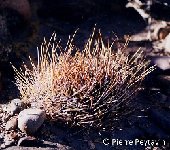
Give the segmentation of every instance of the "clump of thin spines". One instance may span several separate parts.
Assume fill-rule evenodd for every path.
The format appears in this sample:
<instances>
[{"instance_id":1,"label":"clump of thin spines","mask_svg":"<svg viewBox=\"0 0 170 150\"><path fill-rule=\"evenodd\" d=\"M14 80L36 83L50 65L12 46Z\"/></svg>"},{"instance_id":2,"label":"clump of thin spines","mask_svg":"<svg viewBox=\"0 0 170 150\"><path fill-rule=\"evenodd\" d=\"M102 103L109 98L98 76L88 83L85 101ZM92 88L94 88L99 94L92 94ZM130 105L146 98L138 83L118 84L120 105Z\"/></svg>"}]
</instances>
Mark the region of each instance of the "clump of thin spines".
<instances>
[{"instance_id":1,"label":"clump of thin spines","mask_svg":"<svg viewBox=\"0 0 170 150\"><path fill-rule=\"evenodd\" d=\"M94 38L95 30L85 45L83 50L81 51L73 45L73 38L70 38L65 49L60 46L60 42L56 42L56 36L55 32L49 42L44 39L44 42L38 51L38 62L36 66L30 58L32 69L30 69L24 64L24 70L18 70L14 67L16 74L16 85L20 91L22 100L27 104L30 104L45 110L50 119L56 120L60 119L67 123L71 123L73 125L78 125L82 126L89 125L96 127L99 127L103 125L105 120L110 119L106 117L115 117L120 109L128 107L129 103L140 88L140 85L145 76L151 72L155 68L153 67L148 68L149 62L145 60L143 53L140 49L132 56L125 53L125 49L127 42L124 47L114 50L113 47L113 43L105 45L103 41L100 32L98 38ZM75 53L72 52L76 49Z\"/></svg>"}]
</instances>

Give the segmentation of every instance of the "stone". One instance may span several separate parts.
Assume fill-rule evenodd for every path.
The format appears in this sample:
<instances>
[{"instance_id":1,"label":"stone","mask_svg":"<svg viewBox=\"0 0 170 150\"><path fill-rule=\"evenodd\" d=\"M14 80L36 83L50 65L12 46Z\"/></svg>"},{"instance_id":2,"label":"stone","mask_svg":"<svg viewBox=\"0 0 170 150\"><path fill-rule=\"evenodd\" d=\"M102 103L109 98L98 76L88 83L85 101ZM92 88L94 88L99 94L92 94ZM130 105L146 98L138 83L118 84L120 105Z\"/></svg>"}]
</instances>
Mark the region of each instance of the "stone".
<instances>
[{"instance_id":1,"label":"stone","mask_svg":"<svg viewBox=\"0 0 170 150\"><path fill-rule=\"evenodd\" d=\"M10 54L12 50L11 43L11 38L9 30L7 21L7 17L5 15L5 11L7 10L1 10L1 5L1 0L0 1L0 11L1 11L0 16L0 56L2 59L1 58L0 63L9 61L9 54ZM0 75L1 76L0 79L1 80L0 84L1 84L0 86L2 86L2 76ZM2 71L4 69L3 64L0 69Z\"/></svg>"},{"instance_id":2,"label":"stone","mask_svg":"<svg viewBox=\"0 0 170 150\"><path fill-rule=\"evenodd\" d=\"M165 39L166 35L167 36L169 32L169 26L167 26L167 22L163 21L156 21L155 23L151 25L151 30L153 30L153 32L151 36L152 40L160 40Z\"/></svg>"},{"instance_id":3,"label":"stone","mask_svg":"<svg viewBox=\"0 0 170 150\"><path fill-rule=\"evenodd\" d=\"M6 147L13 145L17 137L17 133L15 132L10 132L9 134L5 134L4 141L5 148Z\"/></svg>"},{"instance_id":4,"label":"stone","mask_svg":"<svg viewBox=\"0 0 170 150\"><path fill-rule=\"evenodd\" d=\"M10 146L14 144L14 140L6 140L4 144L6 148L7 147Z\"/></svg>"},{"instance_id":5,"label":"stone","mask_svg":"<svg viewBox=\"0 0 170 150\"><path fill-rule=\"evenodd\" d=\"M23 103L20 99L14 99L8 104L7 109L8 110L6 110L8 114L13 115L20 112L23 107L24 104Z\"/></svg>"},{"instance_id":6,"label":"stone","mask_svg":"<svg viewBox=\"0 0 170 150\"><path fill-rule=\"evenodd\" d=\"M19 107L20 110L23 106L25 104L19 99L14 99L10 102Z\"/></svg>"},{"instance_id":7,"label":"stone","mask_svg":"<svg viewBox=\"0 0 170 150\"><path fill-rule=\"evenodd\" d=\"M2 8L9 8L16 11L22 16L23 16L23 17L27 22L31 17L31 10L30 5L28 0L0 0L1 5L0 6Z\"/></svg>"},{"instance_id":8,"label":"stone","mask_svg":"<svg viewBox=\"0 0 170 150\"><path fill-rule=\"evenodd\" d=\"M46 115L44 111L40 109L36 109L30 108L29 109L25 109L19 113L18 118L18 127L21 131L26 133L29 134L34 134L39 128L43 123L45 119Z\"/></svg>"},{"instance_id":9,"label":"stone","mask_svg":"<svg viewBox=\"0 0 170 150\"><path fill-rule=\"evenodd\" d=\"M0 113L3 113L3 108L1 104L0 105Z\"/></svg>"},{"instance_id":10,"label":"stone","mask_svg":"<svg viewBox=\"0 0 170 150\"><path fill-rule=\"evenodd\" d=\"M10 118L11 116L10 115L6 113L2 113L2 119L1 117L2 122L7 122Z\"/></svg>"},{"instance_id":11,"label":"stone","mask_svg":"<svg viewBox=\"0 0 170 150\"><path fill-rule=\"evenodd\" d=\"M154 56L152 57L151 58L151 63L152 65L156 65L159 69L164 70L162 71L170 69L170 57L168 56Z\"/></svg>"},{"instance_id":12,"label":"stone","mask_svg":"<svg viewBox=\"0 0 170 150\"><path fill-rule=\"evenodd\" d=\"M168 26L164 28L160 28L158 32L158 39L161 40L166 38L167 36L168 34L169 36L170 31L170 27Z\"/></svg>"},{"instance_id":13,"label":"stone","mask_svg":"<svg viewBox=\"0 0 170 150\"><path fill-rule=\"evenodd\" d=\"M28 147L33 146L37 146L38 141L35 137L29 136L25 137L20 138L17 145L20 146L27 146Z\"/></svg>"},{"instance_id":14,"label":"stone","mask_svg":"<svg viewBox=\"0 0 170 150\"><path fill-rule=\"evenodd\" d=\"M163 49L164 47L165 52L170 52L170 34L168 34L164 40L163 45Z\"/></svg>"},{"instance_id":15,"label":"stone","mask_svg":"<svg viewBox=\"0 0 170 150\"><path fill-rule=\"evenodd\" d=\"M7 121L5 128L7 130L15 130L17 127L18 120L16 116L11 118Z\"/></svg>"},{"instance_id":16,"label":"stone","mask_svg":"<svg viewBox=\"0 0 170 150\"><path fill-rule=\"evenodd\" d=\"M16 113L18 108L15 104L12 103L8 105L7 112L8 114L13 115Z\"/></svg>"},{"instance_id":17,"label":"stone","mask_svg":"<svg viewBox=\"0 0 170 150\"><path fill-rule=\"evenodd\" d=\"M2 141L4 137L4 133L0 133L0 141Z\"/></svg>"}]
</instances>

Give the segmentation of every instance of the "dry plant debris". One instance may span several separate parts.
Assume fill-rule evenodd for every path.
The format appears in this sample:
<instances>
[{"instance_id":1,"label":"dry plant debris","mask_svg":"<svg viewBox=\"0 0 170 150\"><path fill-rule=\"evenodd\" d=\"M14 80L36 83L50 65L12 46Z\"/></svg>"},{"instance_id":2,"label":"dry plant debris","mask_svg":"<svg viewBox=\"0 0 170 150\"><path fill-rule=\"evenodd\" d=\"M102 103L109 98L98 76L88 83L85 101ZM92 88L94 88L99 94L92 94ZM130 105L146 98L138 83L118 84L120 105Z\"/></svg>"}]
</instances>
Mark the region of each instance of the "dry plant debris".
<instances>
[{"instance_id":1,"label":"dry plant debris","mask_svg":"<svg viewBox=\"0 0 170 150\"><path fill-rule=\"evenodd\" d=\"M67 45L65 49L62 48L60 42L57 42L55 32L49 41L44 40L39 50L38 48L38 62L36 65L30 58L31 68L26 65L19 70L14 67L16 74L16 84L21 94L21 99L27 104L33 107L37 107L45 110L48 118L56 121L61 120L74 126L91 126L99 128L109 124L116 118L121 117L128 107L131 101L140 89L141 82L150 72L154 70L154 66L148 67L150 61L146 61L143 53L140 49L136 51L136 53L131 56L125 52L128 42L120 48L114 49L114 42L105 44L99 31L97 38L95 29L85 45L83 50L77 49L73 43L74 34L72 38L69 38ZM111 119L112 121L107 122Z\"/></svg>"}]
</instances>

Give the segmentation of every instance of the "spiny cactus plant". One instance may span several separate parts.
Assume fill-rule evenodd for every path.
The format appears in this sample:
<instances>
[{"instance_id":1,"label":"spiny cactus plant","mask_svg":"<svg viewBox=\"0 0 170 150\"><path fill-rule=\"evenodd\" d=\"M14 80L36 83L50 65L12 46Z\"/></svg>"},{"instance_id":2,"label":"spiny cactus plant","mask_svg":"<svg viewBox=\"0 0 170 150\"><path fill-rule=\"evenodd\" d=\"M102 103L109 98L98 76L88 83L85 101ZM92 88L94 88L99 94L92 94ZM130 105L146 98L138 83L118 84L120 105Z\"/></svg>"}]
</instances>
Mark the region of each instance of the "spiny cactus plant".
<instances>
[{"instance_id":1,"label":"spiny cactus plant","mask_svg":"<svg viewBox=\"0 0 170 150\"><path fill-rule=\"evenodd\" d=\"M140 85L145 76L151 72L155 67L148 67L149 62L145 60L143 53L140 49L132 56L125 53L126 44L122 47L115 50L113 47L114 43L108 44L103 43L101 33L96 39L94 35L96 31L94 31L85 45L83 50L77 49L73 44L73 39L75 35L69 39L66 48L64 49L60 46L60 42L57 42L56 38L56 34L53 34L51 39L48 41L45 40L38 51L38 61L36 65L30 58L32 68L28 68L25 64L23 69L18 70L14 67L16 74L16 84L19 90L20 90L21 98L25 103L38 108L44 109L49 119L56 120L54 121L61 120L72 125L84 126L103 127L106 120L115 118L116 116L120 117L124 114L120 110L121 108L125 109L128 107L129 103L140 89Z\"/></svg>"}]
</instances>

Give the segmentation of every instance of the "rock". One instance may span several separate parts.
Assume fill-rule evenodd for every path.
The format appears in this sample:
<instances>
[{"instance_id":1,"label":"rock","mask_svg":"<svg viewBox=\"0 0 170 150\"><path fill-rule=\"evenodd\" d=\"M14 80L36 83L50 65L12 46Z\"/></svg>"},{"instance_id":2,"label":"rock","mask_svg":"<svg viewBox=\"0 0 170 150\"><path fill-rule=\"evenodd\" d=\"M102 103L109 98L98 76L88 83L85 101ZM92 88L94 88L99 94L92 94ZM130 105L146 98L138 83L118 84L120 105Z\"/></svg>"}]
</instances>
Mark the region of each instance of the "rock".
<instances>
[{"instance_id":1,"label":"rock","mask_svg":"<svg viewBox=\"0 0 170 150\"><path fill-rule=\"evenodd\" d=\"M18 112L18 110L17 112L18 108L15 104L11 103L10 103L7 108L7 113L11 115L13 115Z\"/></svg>"},{"instance_id":2,"label":"rock","mask_svg":"<svg viewBox=\"0 0 170 150\"><path fill-rule=\"evenodd\" d=\"M151 57L151 63L152 65L156 65L159 69L164 70L162 71L170 69L170 57L166 56L153 56L155 57Z\"/></svg>"},{"instance_id":3,"label":"rock","mask_svg":"<svg viewBox=\"0 0 170 150\"><path fill-rule=\"evenodd\" d=\"M0 16L0 35L1 37L0 38L2 41L7 39L9 33L8 32L6 21L5 17L1 15Z\"/></svg>"},{"instance_id":4,"label":"rock","mask_svg":"<svg viewBox=\"0 0 170 150\"><path fill-rule=\"evenodd\" d=\"M11 118L9 118L11 119L7 121L5 128L7 130L15 130L17 127L18 120L16 116Z\"/></svg>"},{"instance_id":5,"label":"rock","mask_svg":"<svg viewBox=\"0 0 170 150\"><path fill-rule=\"evenodd\" d=\"M20 146L27 146L28 147L33 146L37 146L38 142L38 141L35 137L29 136L21 138L20 138L17 145Z\"/></svg>"},{"instance_id":6,"label":"rock","mask_svg":"<svg viewBox=\"0 0 170 150\"><path fill-rule=\"evenodd\" d=\"M158 32L158 39L161 40L166 38L170 32L170 26L168 26L164 28L160 28Z\"/></svg>"},{"instance_id":7,"label":"rock","mask_svg":"<svg viewBox=\"0 0 170 150\"><path fill-rule=\"evenodd\" d=\"M8 56L9 54L12 50L11 45L11 41L9 37L9 33L6 20L6 17L3 16L1 12L0 17L0 56L2 59L1 58L0 62L4 62L8 61ZM2 67L1 68L2 70Z\"/></svg>"},{"instance_id":8,"label":"rock","mask_svg":"<svg viewBox=\"0 0 170 150\"><path fill-rule=\"evenodd\" d=\"M149 38L154 41L156 40L160 40L165 39L165 37L169 34L170 30L170 28L167 24L167 22L163 21L158 21L153 20L150 26L149 24L146 29L148 29L144 32L140 32L136 34L131 36L130 41L145 41L149 39L147 38Z\"/></svg>"},{"instance_id":9,"label":"rock","mask_svg":"<svg viewBox=\"0 0 170 150\"><path fill-rule=\"evenodd\" d=\"M1 103L0 106L0 113L3 113L3 109Z\"/></svg>"},{"instance_id":10,"label":"rock","mask_svg":"<svg viewBox=\"0 0 170 150\"><path fill-rule=\"evenodd\" d=\"M20 99L14 99L8 104L7 109L8 110L6 110L8 114L13 115L20 112L22 109L24 104L23 103Z\"/></svg>"},{"instance_id":11,"label":"rock","mask_svg":"<svg viewBox=\"0 0 170 150\"><path fill-rule=\"evenodd\" d=\"M165 39L165 38L168 34L169 30L169 26L167 26L167 22L163 21L156 21L156 22L151 24L151 30L153 30L153 33L151 35L152 40L160 40Z\"/></svg>"},{"instance_id":12,"label":"rock","mask_svg":"<svg viewBox=\"0 0 170 150\"><path fill-rule=\"evenodd\" d=\"M7 147L10 146L14 144L14 140L6 140L4 144L6 148Z\"/></svg>"},{"instance_id":13,"label":"rock","mask_svg":"<svg viewBox=\"0 0 170 150\"><path fill-rule=\"evenodd\" d=\"M0 149L5 149L6 147L4 143L0 145Z\"/></svg>"},{"instance_id":14,"label":"rock","mask_svg":"<svg viewBox=\"0 0 170 150\"><path fill-rule=\"evenodd\" d=\"M2 141L4 137L4 133L0 133L0 141Z\"/></svg>"},{"instance_id":15,"label":"rock","mask_svg":"<svg viewBox=\"0 0 170 150\"><path fill-rule=\"evenodd\" d=\"M36 132L43 123L45 119L45 115L46 116L44 111L40 109L36 109L31 108L27 109L26 109L20 112L18 116L18 128L22 131L28 134L32 134Z\"/></svg>"},{"instance_id":16,"label":"rock","mask_svg":"<svg viewBox=\"0 0 170 150\"><path fill-rule=\"evenodd\" d=\"M0 0L1 5L0 6L2 8L9 8L16 11L22 16L23 16L23 17L27 22L31 17L31 12L30 5L28 0Z\"/></svg>"},{"instance_id":17,"label":"rock","mask_svg":"<svg viewBox=\"0 0 170 150\"><path fill-rule=\"evenodd\" d=\"M14 99L10 102L12 103L18 107L18 109L21 109L23 107L24 103L19 99Z\"/></svg>"},{"instance_id":18,"label":"rock","mask_svg":"<svg viewBox=\"0 0 170 150\"><path fill-rule=\"evenodd\" d=\"M165 52L170 52L170 34L168 34L164 40L163 45L163 49L164 47Z\"/></svg>"},{"instance_id":19,"label":"rock","mask_svg":"<svg viewBox=\"0 0 170 150\"><path fill-rule=\"evenodd\" d=\"M10 132L9 134L5 134L4 141L5 148L6 147L13 145L17 137L17 133L15 132Z\"/></svg>"},{"instance_id":20,"label":"rock","mask_svg":"<svg viewBox=\"0 0 170 150\"><path fill-rule=\"evenodd\" d=\"M10 118L12 116L8 115L10 114L4 113L2 115L2 122L7 122Z\"/></svg>"}]
</instances>

